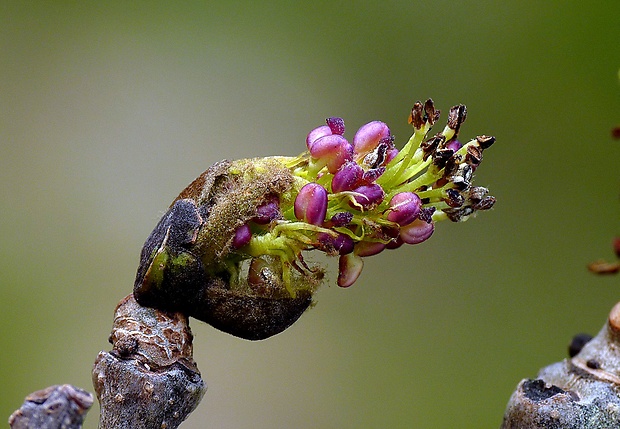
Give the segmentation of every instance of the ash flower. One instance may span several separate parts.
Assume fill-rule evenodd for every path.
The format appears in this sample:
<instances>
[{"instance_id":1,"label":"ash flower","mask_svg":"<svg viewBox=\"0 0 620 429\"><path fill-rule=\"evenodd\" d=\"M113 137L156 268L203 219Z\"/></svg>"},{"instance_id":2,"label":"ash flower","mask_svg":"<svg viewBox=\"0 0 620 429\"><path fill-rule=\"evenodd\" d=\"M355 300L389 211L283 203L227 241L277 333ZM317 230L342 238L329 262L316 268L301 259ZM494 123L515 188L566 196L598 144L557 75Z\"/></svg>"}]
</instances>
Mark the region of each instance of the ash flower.
<instances>
[{"instance_id":1,"label":"ash flower","mask_svg":"<svg viewBox=\"0 0 620 429\"><path fill-rule=\"evenodd\" d=\"M365 258L404 245L417 245L430 238L441 220L464 221L479 211L491 209L496 201L485 188L471 185L484 153L496 139L482 135L468 141L456 139L467 116L466 106L458 105L449 110L447 126L432 135L431 130L441 116L431 99L414 105L408 118L414 132L402 148L397 149L388 125L378 120L367 123L355 133L351 145L345 136L345 124L342 118L330 117L306 136L307 151L296 157L271 157L218 163L205 172L181 193L145 244L134 290L138 301L152 303L161 298L165 309L183 308L220 328L251 339L265 338L286 328L310 305L312 294L323 279L323 270L304 261L306 252L316 250L339 257L338 286L350 287L361 274ZM234 296L238 305L259 306L252 318L262 315L265 322L258 331L247 321L240 321L231 314L232 321L212 314L213 303L204 303L205 296ZM292 303L277 308L283 322L276 324L269 322L275 301ZM166 289L175 289L182 298L172 299ZM216 281L223 285L221 290L204 284ZM186 304L193 296L199 304Z\"/></svg>"}]
</instances>

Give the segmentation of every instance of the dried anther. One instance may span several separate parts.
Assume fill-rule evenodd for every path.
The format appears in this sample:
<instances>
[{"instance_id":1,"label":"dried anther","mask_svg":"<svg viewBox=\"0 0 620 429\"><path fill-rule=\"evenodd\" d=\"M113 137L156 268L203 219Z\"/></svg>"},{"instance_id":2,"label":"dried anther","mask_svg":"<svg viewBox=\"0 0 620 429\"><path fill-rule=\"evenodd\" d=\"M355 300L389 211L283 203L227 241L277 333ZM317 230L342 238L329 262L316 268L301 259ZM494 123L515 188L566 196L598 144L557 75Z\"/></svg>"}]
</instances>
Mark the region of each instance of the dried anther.
<instances>
[{"instance_id":1,"label":"dried anther","mask_svg":"<svg viewBox=\"0 0 620 429\"><path fill-rule=\"evenodd\" d=\"M322 268L305 264L303 253L314 249L339 257L338 285L345 287L352 285L362 272L363 258L403 245L421 243L432 235L436 222L445 219L464 220L478 210L487 210L495 202L486 189L471 187L474 173L482 161L482 153L495 139L483 136L462 144L456 137L468 113L464 105L452 107L444 131L428 136L440 113L430 99L414 104L409 120L413 127L413 135L399 151L388 126L382 121L372 121L359 128L350 144L345 135L344 119L333 117L307 134L307 152L295 157L270 157L217 163L194 181L175 199L144 245L134 287L134 295L140 304L191 315L231 334L250 339L263 339L287 329L310 306L313 294L323 280Z\"/></svg>"}]
</instances>

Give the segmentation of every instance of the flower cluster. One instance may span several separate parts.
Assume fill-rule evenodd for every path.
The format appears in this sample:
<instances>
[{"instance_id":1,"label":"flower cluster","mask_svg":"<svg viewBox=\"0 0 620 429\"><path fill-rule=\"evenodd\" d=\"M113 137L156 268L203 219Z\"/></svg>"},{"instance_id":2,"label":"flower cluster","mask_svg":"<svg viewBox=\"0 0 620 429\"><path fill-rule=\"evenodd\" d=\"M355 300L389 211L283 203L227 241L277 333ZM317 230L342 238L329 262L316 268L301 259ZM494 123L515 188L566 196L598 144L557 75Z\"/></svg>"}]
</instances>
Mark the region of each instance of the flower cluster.
<instances>
[{"instance_id":1,"label":"flower cluster","mask_svg":"<svg viewBox=\"0 0 620 429\"><path fill-rule=\"evenodd\" d=\"M335 117L328 118L325 125L313 129L306 138L307 151L298 157L273 157L293 175L293 187L284 195L269 195L256 210L256 215L249 221L237 228L232 241L234 260L250 260L247 282L253 288L264 288L271 284L270 277L281 276L284 287L295 297L291 269L303 276L314 271L304 261L302 252L315 249L339 257L338 286L350 287L362 272L364 258L406 244L420 244L431 236L438 221L446 219L456 222L465 220L477 211L490 209L496 201L485 188L472 185L474 174L482 160L483 152L495 142L494 136L479 136L463 144L458 138L459 130L466 118L466 106L458 105L450 109L447 124L441 132L429 136L430 130L439 119L440 113L429 98L425 103L416 102L408 119L414 133L400 151L394 144L394 137L385 123L378 121L368 123L359 128L351 141L344 137L345 127L343 119ZM274 268L274 260L279 261L280 267Z\"/></svg>"}]
</instances>

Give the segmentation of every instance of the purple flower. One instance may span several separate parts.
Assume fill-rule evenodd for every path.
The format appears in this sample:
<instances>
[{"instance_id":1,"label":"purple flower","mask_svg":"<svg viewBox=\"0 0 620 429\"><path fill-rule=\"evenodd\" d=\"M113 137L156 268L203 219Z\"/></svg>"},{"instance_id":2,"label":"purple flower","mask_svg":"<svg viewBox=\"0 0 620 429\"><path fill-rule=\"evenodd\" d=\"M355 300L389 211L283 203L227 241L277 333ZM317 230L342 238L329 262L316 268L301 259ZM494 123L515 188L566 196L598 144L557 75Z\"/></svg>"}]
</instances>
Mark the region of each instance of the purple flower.
<instances>
[{"instance_id":1,"label":"purple flower","mask_svg":"<svg viewBox=\"0 0 620 429\"><path fill-rule=\"evenodd\" d=\"M294 203L294 211L295 215L298 219L313 225L321 225L325 219L328 201L327 192L322 186L316 183L309 183L302 187L297 196Z\"/></svg>"},{"instance_id":2,"label":"purple flower","mask_svg":"<svg viewBox=\"0 0 620 429\"><path fill-rule=\"evenodd\" d=\"M332 132L329 126L325 125L316 128L311 131L307 136L306 143L308 150L310 150L315 141L324 136L331 135Z\"/></svg>"},{"instance_id":3,"label":"purple flower","mask_svg":"<svg viewBox=\"0 0 620 429\"><path fill-rule=\"evenodd\" d=\"M385 195L383 190L380 185L376 184L371 184L369 185L363 185L358 187L354 190L355 194L353 198L356 204L350 204L356 208L360 208L357 206L361 206L365 210L376 205L381 203Z\"/></svg>"},{"instance_id":4,"label":"purple flower","mask_svg":"<svg viewBox=\"0 0 620 429\"><path fill-rule=\"evenodd\" d=\"M264 203L257 208L257 214L252 220L259 224L267 224L276 219L280 218L281 214L279 204L279 200L277 196L273 196Z\"/></svg>"},{"instance_id":5,"label":"purple flower","mask_svg":"<svg viewBox=\"0 0 620 429\"><path fill-rule=\"evenodd\" d=\"M339 256L339 272L337 282L339 286L345 288L351 286L358 278L363 268L363 259L354 253L347 253L349 254Z\"/></svg>"},{"instance_id":6,"label":"purple flower","mask_svg":"<svg viewBox=\"0 0 620 429\"><path fill-rule=\"evenodd\" d=\"M429 223L421 219L417 219L408 225L401 227L400 232L400 237L402 241L408 244L417 244L422 242L428 239L433 234L434 230L434 223L431 222Z\"/></svg>"},{"instance_id":7,"label":"purple flower","mask_svg":"<svg viewBox=\"0 0 620 429\"><path fill-rule=\"evenodd\" d=\"M331 234L323 233L318 236L320 245L320 249L330 254L337 254L344 255L350 253L354 250L354 243L352 238L344 234L340 234L334 238Z\"/></svg>"},{"instance_id":8,"label":"purple flower","mask_svg":"<svg viewBox=\"0 0 620 429\"><path fill-rule=\"evenodd\" d=\"M369 152L375 149L376 147L382 139L390 136L390 131L388 127L384 122L378 121L375 121L368 123L359 128L353 139L353 146L355 154L360 154Z\"/></svg>"},{"instance_id":9,"label":"purple flower","mask_svg":"<svg viewBox=\"0 0 620 429\"><path fill-rule=\"evenodd\" d=\"M393 148L388 149L386 153L386 157L385 164L389 163L391 161L398 155L399 151L397 148L393 147Z\"/></svg>"},{"instance_id":10,"label":"purple flower","mask_svg":"<svg viewBox=\"0 0 620 429\"><path fill-rule=\"evenodd\" d=\"M352 148L349 142L343 137L337 134L330 134L319 138L314 141L309 148L312 158L326 166L329 172L333 174L337 172L340 167L346 162L352 160Z\"/></svg>"},{"instance_id":11,"label":"purple flower","mask_svg":"<svg viewBox=\"0 0 620 429\"><path fill-rule=\"evenodd\" d=\"M390 201L390 207L386 218L390 221L395 222L402 226L408 225L418 217L421 209L421 200L417 194L410 192L403 192L395 195Z\"/></svg>"},{"instance_id":12,"label":"purple flower","mask_svg":"<svg viewBox=\"0 0 620 429\"><path fill-rule=\"evenodd\" d=\"M329 127L332 133L332 134L343 135L345 132L345 126L344 121L342 118L336 117L331 117L326 119L327 126Z\"/></svg>"},{"instance_id":13,"label":"purple flower","mask_svg":"<svg viewBox=\"0 0 620 429\"><path fill-rule=\"evenodd\" d=\"M357 163L349 161L342 165L339 170L335 173L331 183L332 191L335 193L352 190L357 187L364 174L362 167L357 164Z\"/></svg>"},{"instance_id":14,"label":"purple flower","mask_svg":"<svg viewBox=\"0 0 620 429\"><path fill-rule=\"evenodd\" d=\"M252 237L252 233L248 224L245 224L239 227L238 227L233 238L232 245L233 249L238 249L248 244Z\"/></svg>"}]
</instances>

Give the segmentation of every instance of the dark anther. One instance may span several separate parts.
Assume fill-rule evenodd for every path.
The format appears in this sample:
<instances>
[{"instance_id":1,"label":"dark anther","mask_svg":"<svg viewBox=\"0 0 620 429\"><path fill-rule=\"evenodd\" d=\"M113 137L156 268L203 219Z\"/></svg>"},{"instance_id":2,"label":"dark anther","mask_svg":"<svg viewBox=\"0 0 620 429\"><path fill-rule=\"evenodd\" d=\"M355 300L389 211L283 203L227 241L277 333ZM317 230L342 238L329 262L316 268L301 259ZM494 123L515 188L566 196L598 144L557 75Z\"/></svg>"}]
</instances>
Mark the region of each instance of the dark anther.
<instances>
[{"instance_id":1,"label":"dark anther","mask_svg":"<svg viewBox=\"0 0 620 429\"><path fill-rule=\"evenodd\" d=\"M428 122L430 126L433 126L435 122L439 119L440 115L440 110L435 109L433 100L429 98L424 104L425 118Z\"/></svg>"},{"instance_id":2,"label":"dark anther","mask_svg":"<svg viewBox=\"0 0 620 429\"><path fill-rule=\"evenodd\" d=\"M477 146L471 145L467 147L467 154L465 160L465 162L473 167L477 167L482 161L482 149Z\"/></svg>"},{"instance_id":3,"label":"dark anther","mask_svg":"<svg viewBox=\"0 0 620 429\"><path fill-rule=\"evenodd\" d=\"M448 161L454 153L453 149L445 148L438 148L435 152L433 156L433 163L436 167L440 169L445 167Z\"/></svg>"},{"instance_id":4,"label":"dark anther","mask_svg":"<svg viewBox=\"0 0 620 429\"><path fill-rule=\"evenodd\" d=\"M410 114L408 122L413 125L415 129L421 129L424 124L423 110L423 106L420 102L416 102L413 107Z\"/></svg>"},{"instance_id":5,"label":"dark anther","mask_svg":"<svg viewBox=\"0 0 620 429\"><path fill-rule=\"evenodd\" d=\"M419 219L420 219L427 223L431 223L432 219L432 216L436 209L435 207L423 207L420 211L419 216L418 214Z\"/></svg>"},{"instance_id":6,"label":"dark anther","mask_svg":"<svg viewBox=\"0 0 620 429\"><path fill-rule=\"evenodd\" d=\"M481 135L483 136L477 136L477 141L483 150L489 148L495 141L495 137L491 136Z\"/></svg>"},{"instance_id":7,"label":"dark anther","mask_svg":"<svg viewBox=\"0 0 620 429\"><path fill-rule=\"evenodd\" d=\"M451 207L454 208L461 207L464 203L464 197L457 190L453 189L449 189L446 191L447 197L444 201Z\"/></svg>"},{"instance_id":8,"label":"dark anther","mask_svg":"<svg viewBox=\"0 0 620 429\"><path fill-rule=\"evenodd\" d=\"M478 202L472 205L473 210L487 210L491 209L494 205L496 201L496 198L492 196L487 196Z\"/></svg>"},{"instance_id":9,"label":"dark anther","mask_svg":"<svg viewBox=\"0 0 620 429\"><path fill-rule=\"evenodd\" d=\"M601 367L599 362L593 359L591 359L586 362L587 367L593 369L600 369Z\"/></svg>"},{"instance_id":10,"label":"dark anther","mask_svg":"<svg viewBox=\"0 0 620 429\"><path fill-rule=\"evenodd\" d=\"M466 206L464 207L457 208L451 209L445 209L444 211L448 217L452 222L459 222L464 220L475 211L471 206Z\"/></svg>"},{"instance_id":11,"label":"dark anther","mask_svg":"<svg viewBox=\"0 0 620 429\"><path fill-rule=\"evenodd\" d=\"M471 202L475 204L479 203L486 195L488 193L488 189L483 187L471 187L468 193L468 197Z\"/></svg>"},{"instance_id":12,"label":"dark anther","mask_svg":"<svg viewBox=\"0 0 620 429\"><path fill-rule=\"evenodd\" d=\"M421 143L420 147L424 152L423 160L426 160L429 156L434 154L439 145L445 142L445 135L439 133L427 140Z\"/></svg>"},{"instance_id":13,"label":"dark anther","mask_svg":"<svg viewBox=\"0 0 620 429\"><path fill-rule=\"evenodd\" d=\"M577 355L588 342L593 338L591 335L585 333L581 333L574 336L571 341L568 348L569 355L571 358Z\"/></svg>"},{"instance_id":14,"label":"dark anther","mask_svg":"<svg viewBox=\"0 0 620 429\"><path fill-rule=\"evenodd\" d=\"M455 136L458 135L458 132L461 125L466 120L467 112L465 105L458 105L451 108L449 113L448 120L447 124L449 128L455 131Z\"/></svg>"},{"instance_id":15,"label":"dark anther","mask_svg":"<svg viewBox=\"0 0 620 429\"><path fill-rule=\"evenodd\" d=\"M453 175L457 173L458 167L462 161L463 160L463 156L459 154L455 153L448 159L445 165L444 169L444 173L443 177L448 177Z\"/></svg>"}]
</instances>

